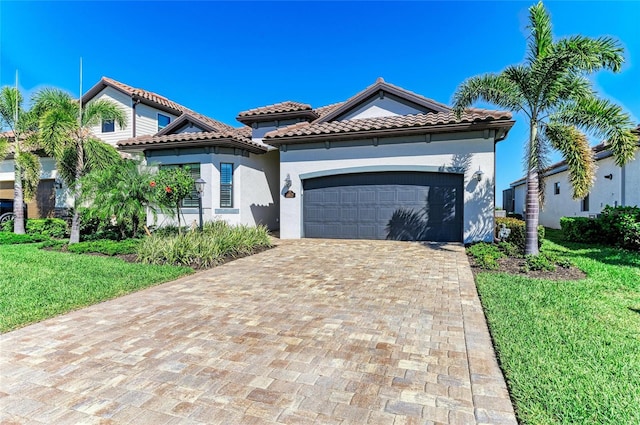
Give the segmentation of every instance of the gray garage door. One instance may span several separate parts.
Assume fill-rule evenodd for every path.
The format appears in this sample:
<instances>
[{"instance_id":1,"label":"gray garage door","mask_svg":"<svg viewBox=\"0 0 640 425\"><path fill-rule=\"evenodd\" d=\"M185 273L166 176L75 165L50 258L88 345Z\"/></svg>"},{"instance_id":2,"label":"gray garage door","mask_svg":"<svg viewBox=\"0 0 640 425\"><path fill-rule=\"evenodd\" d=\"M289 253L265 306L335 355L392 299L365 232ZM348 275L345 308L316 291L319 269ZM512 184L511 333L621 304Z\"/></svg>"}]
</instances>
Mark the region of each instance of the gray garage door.
<instances>
[{"instance_id":1,"label":"gray garage door","mask_svg":"<svg viewBox=\"0 0 640 425\"><path fill-rule=\"evenodd\" d=\"M304 180L303 212L304 236L311 238L389 239L401 240L462 241L463 227L463 175L446 173L402 172L383 172L336 175Z\"/></svg>"}]
</instances>

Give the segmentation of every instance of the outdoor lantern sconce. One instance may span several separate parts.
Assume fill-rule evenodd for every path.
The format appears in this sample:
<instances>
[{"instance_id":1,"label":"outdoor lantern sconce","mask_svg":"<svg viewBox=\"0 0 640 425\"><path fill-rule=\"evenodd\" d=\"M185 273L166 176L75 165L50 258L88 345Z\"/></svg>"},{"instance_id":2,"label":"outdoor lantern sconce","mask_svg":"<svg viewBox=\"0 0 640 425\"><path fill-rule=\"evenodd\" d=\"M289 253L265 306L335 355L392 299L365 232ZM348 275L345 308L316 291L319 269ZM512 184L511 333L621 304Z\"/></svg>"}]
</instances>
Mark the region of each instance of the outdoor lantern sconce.
<instances>
[{"instance_id":1,"label":"outdoor lantern sconce","mask_svg":"<svg viewBox=\"0 0 640 425\"><path fill-rule=\"evenodd\" d=\"M292 181L289 174L288 173L284 180L285 187L288 189L292 186Z\"/></svg>"},{"instance_id":2,"label":"outdoor lantern sconce","mask_svg":"<svg viewBox=\"0 0 640 425\"><path fill-rule=\"evenodd\" d=\"M57 189L62 189L63 185L63 183L62 181L59 177L55 179L54 184L54 188Z\"/></svg>"},{"instance_id":3,"label":"outdoor lantern sconce","mask_svg":"<svg viewBox=\"0 0 640 425\"><path fill-rule=\"evenodd\" d=\"M203 226L203 215L202 200L205 184L206 186L206 181L201 178L198 178L195 182L195 188L198 194L199 219L199 227L202 232Z\"/></svg>"},{"instance_id":4,"label":"outdoor lantern sconce","mask_svg":"<svg viewBox=\"0 0 640 425\"><path fill-rule=\"evenodd\" d=\"M607 179L612 180L613 176L612 174L607 174L609 175L605 175L604 178Z\"/></svg>"},{"instance_id":5,"label":"outdoor lantern sconce","mask_svg":"<svg viewBox=\"0 0 640 425\"><path fill-rule=\"evenodd\" d=\"M477 170L474 174L474 176L479 183L482 180L484 173L479 166L478 172Z\"/></svg>"}]
</instances>

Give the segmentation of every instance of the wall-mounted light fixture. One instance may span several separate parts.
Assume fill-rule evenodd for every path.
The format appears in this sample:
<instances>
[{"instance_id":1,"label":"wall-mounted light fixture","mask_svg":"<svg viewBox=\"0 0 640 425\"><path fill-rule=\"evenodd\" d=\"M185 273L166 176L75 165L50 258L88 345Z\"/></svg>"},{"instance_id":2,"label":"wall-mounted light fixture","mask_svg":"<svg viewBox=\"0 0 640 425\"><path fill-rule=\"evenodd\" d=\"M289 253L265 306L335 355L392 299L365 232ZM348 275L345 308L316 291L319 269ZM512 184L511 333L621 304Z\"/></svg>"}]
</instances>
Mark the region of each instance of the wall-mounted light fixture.
<instances>
[{"instance_id":1,"label":"wall-mounted light fixture","mask_svg":"<svg viewBox=\"0 0 640 425\"><path fill-rule=\"evenodd\" d=\"M292 181L290 177L290 173L289 175L288 173L284 180L285 187L288 189L292 186Z\"/></svg>"},{"instance_id":2,"label":"wall-mounted light fixture","mask_svg":"<svg viewBox=\"0 0 640 425\"><path fill-rule=\"evenodd\" d=\"M482 180L484 173L480 168L474 173L474 176L479 183Z\"/></svg>"},{"instance_id":3,"label":"wall-mounted light fixture","mask_svg":"<svg viewBox=\"0 0 640 425\"><path fill-rule=\"evenodd\" d=\"M54 182L54 188L57 189L62 189L63 185L63 184L62 180L58 177L57 177Z\"/></svg>"},{"instance_id":4,"label":"wall-mounted light fixture","mask_svg":"<svg viewBox=\"0 0 640 425\"><path fill-rule=\"evenodd\" d=\"M613 176L612 174L607 174L609 175L605 175L604 178L607 179L612 180Z\"/></svg>"}]
</instances>

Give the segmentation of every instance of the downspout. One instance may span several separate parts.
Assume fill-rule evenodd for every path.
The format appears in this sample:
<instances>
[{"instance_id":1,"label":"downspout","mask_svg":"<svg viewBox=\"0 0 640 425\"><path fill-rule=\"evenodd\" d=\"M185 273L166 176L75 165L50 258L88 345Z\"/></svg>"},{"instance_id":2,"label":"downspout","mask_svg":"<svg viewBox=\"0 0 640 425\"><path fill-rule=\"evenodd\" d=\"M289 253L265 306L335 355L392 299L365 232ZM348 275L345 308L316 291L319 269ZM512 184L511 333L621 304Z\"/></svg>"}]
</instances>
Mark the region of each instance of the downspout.
<instances>
[{"instance_id":1,"label":"downspout","mask_svg":"<svg viewBox=\"0 0 640 425\"><path fill-rule=\"evenodd\" d=\"M136 107L139 102L140 104L140 99L132 99L132 110L133 114L132 119L132 138L136 138Z\"/></svg>"}]
</instances>

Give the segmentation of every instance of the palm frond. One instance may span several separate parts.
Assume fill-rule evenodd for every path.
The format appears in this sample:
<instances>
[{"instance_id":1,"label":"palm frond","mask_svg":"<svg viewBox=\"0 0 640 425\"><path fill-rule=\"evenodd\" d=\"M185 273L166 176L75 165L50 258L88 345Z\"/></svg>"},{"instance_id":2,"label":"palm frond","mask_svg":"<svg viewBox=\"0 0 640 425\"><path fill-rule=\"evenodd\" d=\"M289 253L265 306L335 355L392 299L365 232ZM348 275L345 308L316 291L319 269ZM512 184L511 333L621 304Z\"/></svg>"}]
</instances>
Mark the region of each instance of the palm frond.
<instances>
[{"instance_id":1,"label":"palm frond","mask_svg":"<svg viewBox=\"0 0 640 425\"><path fill-rule=\"evenodd\" d=\"M519 111L523 109L524 99L517 85L502 75L490 74L479 75L468 79L459 86L453 96L453 111L459 119L465 109L477 101L482 100L494 104L512 111Z\"/></svg>"},{"instance_id":2,"label":"palm frond","mask_svg":"<svg viewBox=\"0 0 640 425\"><path fill-rule=\"evenodd\" d=\"M623 48L619 41L610 37L591 38L579 35L562 39L555 43L554 48L554 54L563 55L570 57L570 65L572 70L592 73L604 69L608 69L614 72L618 72L624 62Z\"/></svg>"},{"instance_id":3,"label":"palm frond","mask_svg":"<svg viewBox=\"0 0 640 425\"><path fill-rule=\"evenodd\" d=\"M115 164L122 159L116 149L110 145L105 143L98 139L89 137L91 138L86 139L84 143L84 153L85 157L84 162L86 171L105 169Z\"/></svg>"},{"instance_id":4,"label":"palm frond","mask_svg":"<svg viewBox=\"0 0 640 425\"><path fill-rule=\"evenodd\" d=\"M5 86L0 91L0 128L5 126L15 130L16 126L15 118L16 112L16 105L18 114L21 116L23 99L21 93L15 87Z\"/></svg>"},{"instance_id":5,"label":"palm frond","mask_svg":"<svg viewBox=\"0 0 640 425\"><path fill-rule=\"evenodd\" d=\"M40 117L39 124L39 143L46 153L56 158L61 158L65 149L72 143L73 134L77 129L77 122L72 115L68 114L64 109L52 108L43 113Z\"/></svg>"},{"instance_id":6,"label":"palm frond","mask_svg":"<svg viewBox=\"0 0 640 425\"><path fill-rule=\"evenodd\" d=\"M591 82L582 76L572 72L569 72L556 79L550 81L545 86L540 96L540 106L542 110L552 110L560 104L570 101L579 101L579 100L592 97L594 93Z\"/></svg>"},{"instance_id":7,"label":"palm frond","mask_svg":"<svg viewBox=\"0 0 640 425\"><path fill-rule=\"evenodd\" d=\"M7 155L9 151L9 145L10 147L9 141L5 138L0 138L0 159L4 159Z\"/></svg>"},{"instance_id":8,"label":"palm frond","mask_svg":"<svg viewBox=\"0 0 640 425\"><path fill-rule=\"evenodd\" d=\"M97 99L99 100L92 101L86 104L84 108L82 122L83 127L89 127L99 125L102 120L112 120L121 128L125 128L127 124L127 118L124 111L116 104L110 101L103 99Z\"/></svg>"},{"instance_id":9,"label":"palm frond","mask_svg":"<svg viewBox=\"0 0 640 425\"><path fill-rule=\"evenodd\" d=\"M536 87L540 84L531 74L530 68L520 65L515 65L513 66L508 66L501 75L512 83L518 87L519 91L528 104L528 110L533 110L535 105L537 104L537 92Z\"/></svg>"},{"instance_id":10,"label":"palm frond","mask_svg":"<svg viewBox=\"0 0 640 425\"><path fill-rule=\"evenodd\" d=\"M573 198L577 199L585 197L589 192L595 179L596 165L592 149L590 147L586 135L573 126L564 125L559 123L551 123L544 127L544 135L551 143L551 145L561 153L567 165L570 183L573 189Z\"/></svg>"},{"instance_id":11,"label":"palm frond","mask_svg":"<svg viewBox=\"0 0 640 425\"><path fill-rule=\"evenodd\" d=\"M22 183L24 200L29 201L35 197L40 179L41 164L38 156L30 152L21 151L17 153L15 159L22 173Z\"/></svg>"},{"instance_id":12,"label":"palm frond","mask_svg":"<svg viewBox=\"0 0 640 425\"><path fill-rule=\"evenodd\" d=\"M74 117L77 121L78 113L78 101L75 99L68 93L62 90L53 88L45 88L40 90L32 97L33 111L38 117L47 111L54 109L59 110L64 113Z\"/></svg>"},{"instance_id":13,"label":"palm frond","mask_svg":"<svg viewBox=\"0 0 640 425\"><path fill-rule=\"evenodd\" d=\"M541 0L540 2L534 5L529 8L529 19L530 23L527 27L530 31L528 47L528 60L531 65L538 59L544 58L550 51L553 43L552 28L550 17Z\"/></svg>"},{"instance_id":14,"label":"palm frond","mask_svg":"<svg viewBox=\"0 0 640 425\"><path fill-rule=\"evenodd\" d=\"M593 96L576 101L563 104L551 118L552 121L581 128L604 140L611 150L618 166L622 166L632 159L637 145L637 137L632 133L634 125L629 115L623 111L621 107L607 100Z\"/></svg>"}]
</instances>

